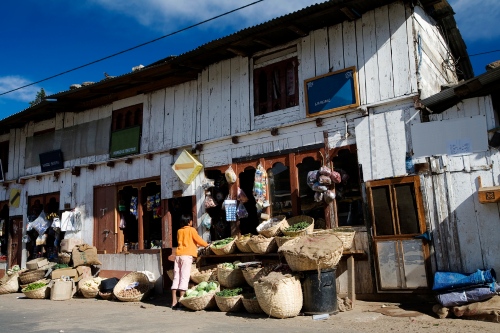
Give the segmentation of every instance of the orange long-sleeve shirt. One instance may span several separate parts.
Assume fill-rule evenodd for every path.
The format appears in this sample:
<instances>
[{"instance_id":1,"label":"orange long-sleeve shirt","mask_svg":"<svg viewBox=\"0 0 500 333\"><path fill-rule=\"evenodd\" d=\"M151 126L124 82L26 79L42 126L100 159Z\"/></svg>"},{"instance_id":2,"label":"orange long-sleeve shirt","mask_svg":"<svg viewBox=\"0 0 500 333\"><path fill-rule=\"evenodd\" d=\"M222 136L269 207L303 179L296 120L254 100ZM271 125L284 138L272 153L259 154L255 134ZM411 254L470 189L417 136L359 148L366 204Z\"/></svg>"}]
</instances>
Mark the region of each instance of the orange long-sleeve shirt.
<instances>
[{"instance_id":1,"label":"orange long-sleeve shirt","mask_svg":"<svg viewBox=\"0 0 500 333\"><path fill-rule=\"evenodd\" d=\"M178 246L176 252L176 256L187 255L194 256L192 257L197 257L198 252L197 245L205 247L209 244L203 240L198 234L196 229L189 226L185 226L178 230L177 234Z\"/></svg>"}]
</instances>

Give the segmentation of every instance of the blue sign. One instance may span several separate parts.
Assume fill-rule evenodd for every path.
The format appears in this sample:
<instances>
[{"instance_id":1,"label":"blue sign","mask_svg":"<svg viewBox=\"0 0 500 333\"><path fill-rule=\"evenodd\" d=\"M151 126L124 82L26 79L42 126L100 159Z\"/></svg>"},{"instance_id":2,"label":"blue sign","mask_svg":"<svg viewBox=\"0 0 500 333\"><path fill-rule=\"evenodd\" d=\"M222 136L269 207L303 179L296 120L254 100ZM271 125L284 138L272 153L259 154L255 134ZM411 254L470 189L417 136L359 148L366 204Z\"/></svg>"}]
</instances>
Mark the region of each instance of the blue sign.
<instances>
[{"instance_id":1,"label":"blue sign","mask_svg":"<svg viewBox=\"0 0 500 333\"><path fill-rule=\"evenodd\" d=\"M313 116L328 112L337 111L358 106L359 102L358 98L356 72L354 66L343 70L316 77L305 81L306 107L308 116Z\"/></svg>"}]
</instances>

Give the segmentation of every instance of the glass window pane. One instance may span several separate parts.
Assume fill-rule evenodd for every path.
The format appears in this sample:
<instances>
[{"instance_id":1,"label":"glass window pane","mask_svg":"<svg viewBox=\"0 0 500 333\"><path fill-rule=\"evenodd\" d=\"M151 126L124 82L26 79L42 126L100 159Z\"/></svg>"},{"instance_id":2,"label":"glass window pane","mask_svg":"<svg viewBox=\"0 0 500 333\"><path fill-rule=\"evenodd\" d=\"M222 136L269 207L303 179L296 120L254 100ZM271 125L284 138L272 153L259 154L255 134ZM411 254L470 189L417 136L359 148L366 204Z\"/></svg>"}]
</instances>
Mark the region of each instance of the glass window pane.
<instances>
[{"instance_id":1,"label":"glass window pane","mask_svg":"<svg viewBox=\"0 0 500 333\"><path fill-rule=\"evenodd\" d=\"M402 284L401 276L398 257L397 241L382 241L377 243L377 259L379 271L380 285L380 289L397 289L401 288Z\"/></svg>"},{"instance_id":2,"label":"glass window pane","mask_svg":"<svg viewBox=\"0 0 500 333\"><path fill-rule=\"evenodd\" d=\"M374 223L376 228L376 236L385 235L394 235L394 231L392 217L392 211L390 201L390 191L388 186L372 188L373 207L375 219Z\"/></svg>"},{"instance_id":3,"label":"glass window pane","mask_svg":"<svg viewBox=\"0 0 500 333\"><path fill-rule=\"evenodd\" d=\"M405 276L406 287L409 288L427 287L427 280L425 266L424 253L422 247L422 240L416 240L402 240L403 254L403 260Z\"/></svg>"},{"instance_id":4,"label":"glass window pane","mask_svg":"<svg viewBox=\"0 0 500 333\"><path fill-rule=\"evenodd\" d=\"M285 215L288 217L292 217L291 187L290 184L290 173L289 168L282 163L278 162L273 165L273 167L267 170L268 176L269 197L271 202L271 216L280 215Z\"/></svg>"},{"instance_id":5,"label":"glass window pane","mask_svg":"<svg viewBox=\"0 0 500 333\"><path fill-rule=\"evenodd\" d=\"M326 224L324 214L324 207L322 202L314 202L314 196L315 192L307 185L307 175L309 171L318 170L321 166L321 162L315 160L311 157L307 157L301 163L297 165L298 171L299 193L299 210L300 214L309 216L314 218L315 222L315 228L319 229L321 228L325 228Z\"/></svg>"},{"instance_id":6,"label":"glass window pane","mask_svg":"<svg viewBox=\"0 0 500 333\"><path fill-rule=\"evenodd\" d=\"M399 220L400 232L402 234L415 234L420 233L420 231L418 219L418 215L415 197L415 191L413 182L408 184L395 185L398 215Z\"/></svg>"}]
</instances>

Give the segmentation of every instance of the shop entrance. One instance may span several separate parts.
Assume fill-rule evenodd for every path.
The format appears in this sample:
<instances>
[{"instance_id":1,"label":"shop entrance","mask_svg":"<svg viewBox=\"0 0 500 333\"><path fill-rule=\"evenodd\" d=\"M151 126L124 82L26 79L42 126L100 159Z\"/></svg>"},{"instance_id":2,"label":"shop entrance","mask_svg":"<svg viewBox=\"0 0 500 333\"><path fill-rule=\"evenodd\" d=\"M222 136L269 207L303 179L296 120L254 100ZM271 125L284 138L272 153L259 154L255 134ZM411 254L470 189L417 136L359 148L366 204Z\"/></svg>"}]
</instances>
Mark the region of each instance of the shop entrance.
<instances>
[{"instance_id":1,"label":"shop entrance","mask_svg":"<svg viewBox=\"0 0 500 333\"><path fill-rule=\"evenodd\" d=\"M170 220L171 240L172 247L178 247L177 236L177 231L179 230L181 217L184 214L190 214L193 218L193 227L195 227L196 216L193 212L193 203L194 197L188 196L190 197L181 197L168 199L168 210L170 218L168 219Z\"/></svg>"},{"instance_id":2,"label":"shop entrance","mask_svg":"<svg viewBox=\"0 0 500 333\"><path fill-rule=\"evenodd\" d=\"M9 236L8 243L9 252L8 253L8 259L9 267L16 265L21 265L22 251L22 236L23 220L22 216L16 216L10 218Z\"/></svg>"},{"instance_id":3,"label":"shop entrance","mask_svg":"<svg viewBox=\"0 0 500 333\"><path fill-rule=\"evenodd\" d=\"M98 251L102 251L104 253L116 253L117 236L116 219L116 186L107 186L105 187L96 188L94 192L94 243Z\"/></svg>"},{"instance_id":4,"label":"shop entrance","mask_svg":"<svg viewBox=\"0 0 500 333\"><path fill-rule=\"evenodd\" d=\"M8 230L9 212L9 208L8 201L1 201L0 204L0 260L7 260L7 253L9 252L8 243Z\"/></svg>"}]
</instances>

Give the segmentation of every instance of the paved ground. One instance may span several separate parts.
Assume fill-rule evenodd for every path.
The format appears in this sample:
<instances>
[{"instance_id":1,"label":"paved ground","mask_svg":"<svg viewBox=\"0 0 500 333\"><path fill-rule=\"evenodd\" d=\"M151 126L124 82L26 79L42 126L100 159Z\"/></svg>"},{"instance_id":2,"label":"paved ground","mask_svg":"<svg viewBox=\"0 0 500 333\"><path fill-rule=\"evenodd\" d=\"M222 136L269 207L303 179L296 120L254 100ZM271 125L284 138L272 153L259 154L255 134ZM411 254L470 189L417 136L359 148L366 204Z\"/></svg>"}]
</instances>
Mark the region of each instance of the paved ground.
<instances>
[{"instance_id":1,"label":"paved ground","mask_svg":"<svg viewBox=\"0 0 500 333\"><path fill-rule=\"evenodd\" d=\"M251 315L243 312L231 314L214 311L202 311L196 312L177 310L172 310L168 307L169 301L164 295L157 295L142 303L129 303L92 299L74 298L68 301L33 300L25 298L22 293L0 295L0 332L49 332L53 333L94 332L180 332L184 333L195 332L232 332L245 333L270 332L274 333L283 332L405 332L437 332L500 332L500 324L460 319L436 319L430 311L432 304L423 304L419 307L401 309L397 304L389 304L357 301L353 310L332 315L327 320L313 320L311 316L302 316L286 319L269 318L265 315ZM382 311L390 315L385 315L377 311Z\"/></svg>"}]
</instances>

